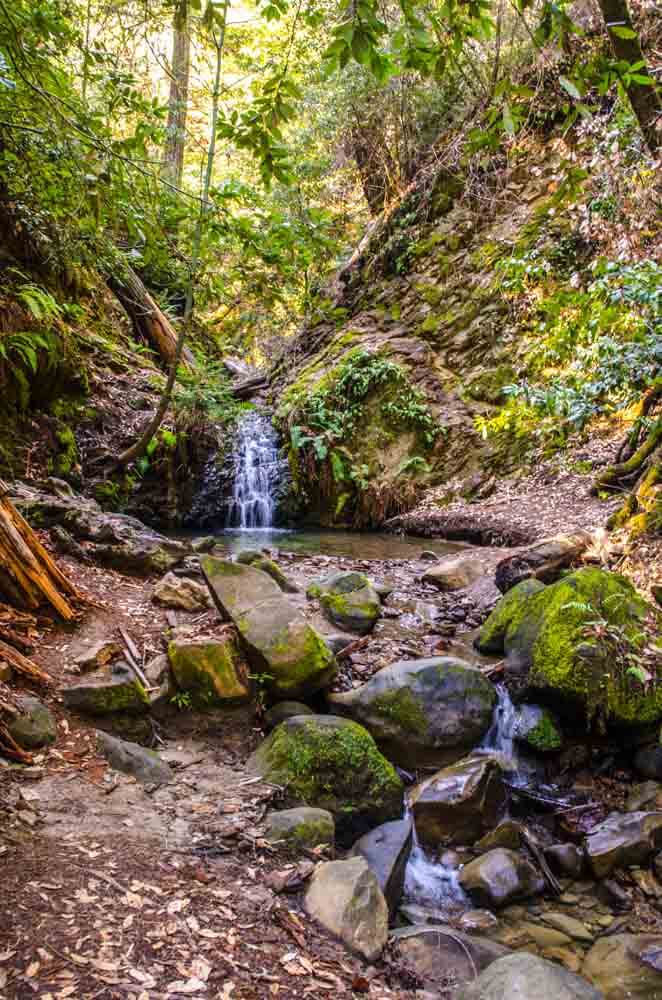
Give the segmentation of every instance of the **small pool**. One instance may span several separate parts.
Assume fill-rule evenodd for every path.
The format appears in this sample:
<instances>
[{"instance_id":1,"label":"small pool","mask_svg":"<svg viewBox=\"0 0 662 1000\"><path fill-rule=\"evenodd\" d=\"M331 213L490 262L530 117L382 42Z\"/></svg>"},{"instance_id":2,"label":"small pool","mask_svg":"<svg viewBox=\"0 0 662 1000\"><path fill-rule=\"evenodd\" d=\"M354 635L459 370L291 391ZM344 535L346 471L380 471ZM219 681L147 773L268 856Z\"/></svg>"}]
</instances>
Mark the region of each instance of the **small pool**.
<instances>
[{"instance_id":1,"label":"small pool","mask_svg":"<svg viewBox=\"0 0 662 1000\"><path fill-rule=\"evenodd\" d=\"M329 556L368 560L415 559L426 549L440 555L454 553L469 548L465 543L395 535L387 533L355 532L335 530L282 530L269 528L253 530L225 530L217 536L218 545L225 547L231 553L250 548L260 549L265 547L304 554L319 554Z\"/></svg>"}]
</instances>

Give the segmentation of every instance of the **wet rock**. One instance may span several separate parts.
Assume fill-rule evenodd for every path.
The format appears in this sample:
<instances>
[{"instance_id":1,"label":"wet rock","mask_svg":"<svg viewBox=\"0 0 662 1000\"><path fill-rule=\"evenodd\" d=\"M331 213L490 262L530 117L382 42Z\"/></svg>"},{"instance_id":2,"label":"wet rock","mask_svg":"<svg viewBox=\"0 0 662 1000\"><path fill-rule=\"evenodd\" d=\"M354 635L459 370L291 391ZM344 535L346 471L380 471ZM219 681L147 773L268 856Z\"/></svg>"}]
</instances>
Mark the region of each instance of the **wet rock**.
<instances>
[{"instance_id":1,"label":"wet rock","mask_svg":"<svg viewBox=\"0 0 662 1000\"><path fill-rule=\"evenodd\" d=\"M333 845L335 836L335 825L333 815L326 810L305 806L287 810L275 811L268 814L266 821L265 839L273 844L280 844L289 850L298 851L304 848L314 848L320 845Z\"/></svg>"},{"instance_id":2,"label":"wet rock","mask_svg":"<svg viewBox=\"0 0 662 1000\"><path fill-rule=\"evenodd\" d=\"M179 609L192 612L205 610L211 606L211 600L207 587L191 578L177 576L171 572L163 577L155 586L152 594L154 602L170 608Z\"/></svg>"},{"instance_id":3,"label":"wet rock","mask_svg":"<svg viewBox=\"0 0 662 1000\"><path fill-rule=\"evenodd\" d=\"M97 740L99 749L114 769L133 776L142 784L164 784L170 781L172 777L172 771L168 764L155 752L132 742L124 741L104 732L97 731Z\"/></svg>"},{"instance_id":4,"label":"wet rock","mask_svg":"<svg viewBox=\"0 0 662 1000\"><path fill-rule=\"evenodd\" d=\"M233 636L216 640L212 639L196 641L176 640L169 643L168 655L172 671L178 688L189 695L193 704L200 708L218 706L249 701L251 696L251 684L246 663Z\"/></svg>"},{"instance_id":5,"label":"wet rock","mask_svg":"<svg viewBox=\"0 0 662 1000\"><path fill-rule=\"evenodd\" d=\"M561 728L557 718L547 709L537 705L527 704L521 704L517 710L514 732L514 737L518 742L539 753L547 753L561 751L563 744L563 737Z\"/></svg>"},{"instance_id":6,"label":"wet rock","mask_svg":"<svg viewBox=\"0 0 662 1000\"><path fill-rule=\"evenodd\" d=\"M414 788L411 798L412 808L417 832L421 841L437 846L441 843L470 844L495 826L501 817L506 803L506 796L501 769L497 761L490 757L477 756L467 758L440 771Z\"/></svg>"},{"instance_id":7,"label":"wet rock","mask_svg":"<svg viewBox=\"0 0 662 1000\"><path fill-rule=\"evenodd\" d=\"M366 860L370 868L374 872L391 914L395 913L400 903L404 888L406 868L412 845L412 824L409 818L385 823L361 837L355 844L351 853L355 856L360 855Z\"/></svg>"},{"instance_id":8,"label":"wet rock","mask_svg":"<svg viewBox=\"0 0 662 1000\"><path fill-rule=\"evenodd\" d=\"M662 935L617 934L598 939L586 956L582 970L583 975L601 991L605 1000L662 1000L662 964L659 959L662 954Z\"/></svg>"},{"instance_id":9,"label":"wet rock","mask_svg":"<svg viewBox=\"0 0 662 1000\"><path fill-rule=\"evenodd\" d=\"M562 877L569 877L574 879L581 878L584 868L584 855L580 848L571 843L563 843L549 846L543 849L544 856L553 873Z\"/></svg>"},{"instance_id":10,"label":"wet rock","mask_svg":"<svg viewBox=\"0 0 662 1000\"><path fill-rule=\"evenodd\" d=\"M493 830L480 839L475 845L476 849L480 851L487 851L499 847L516 850L520 847L522 842L523 826L518 822L511 820L505 820Z\"/></svg>"},{"instance_id":11,"label":"wet rock","mask_svg":"<svg viewBox=\"0 0 662 1000\"><path fill-rule=\"evenodd\" d=\"M505 593L518 584L527 579L533 578L547 584L557 580L561 572L575 562L592 543L593 537L589 531L580 530L570 534L563 534L542 540L500 561L496 567L495 574L496 585L501 592Z\"/></svg>"},{"instance_id":12,"label":"wet rock","mask_svg":"<svg viewBox=\"0 0 662 1000\"><path fill-rule=\"evenodd\" d=\"M461 989L457 996L457 1000L542 1000L603 1000L603 995L583 978L554 963L530 954L519 953L498 959L473 982Z\"/></svg>"},{"instance_id":13,"label":"wet rock","mask_svg":"<svg viewBox=\"0 0 662 1000\"><path fill-rule=\"evenodd\" d=\"M487 968L494 962L510 953L508 949L497 943L478 936L474 936L444 925L424 925L395 930L391 936L392 947L396 957L422 978L426 986L439 988L446 987L450 981L456 986L462 986L472 981L478 973Z\"/></svg>"},{"instance_id":14,"label":"wet rock","mask_svg":"<svg viewBox=\"0 0 662 1000\"><path fill-rule=\"evenodd\" d=\"M381 603L379 595L365 575L355 572L338 572L325 580L316 581L307 588L307 597L319 598L321 608L326 617L336 626L361 635L370 633L381 615Z\"/></svg>"},{"instance_id":15,"label":"wet rock","mask_svg":"<svg viewBox=\"0 0 662 1000\"><path fill-rule=\"evenodd\" d=\"M266 729L270 731L287 719L297 716L314 715L313 710L303 703L292 701L282 701L270 707L265 714L264 721Z\"/></svg>"},{"instance_id":16,"label":"wet rock","mask_svg":"<svg viewBox=\"0 0 662 1000\"><path fill-rule=\"evenodd\" d=\"M459 928L464 931L471 933L487 933L494 930L498 924L498 919L491 911L484 909L477 909L467 911L461 916L458 922Z\"/></svg>"},{"instance_id":17,"label":"wet rock","mask_svg":"<svg viewBox=\"0 0 662 1000\"><path fill-rule=\"evenodd\" d=\"M544 891L544 881L530 862L512 850L497 847L464 866L460 874L460 883L466 892L478 903L489 907L500 908L515 900L534 896Z\"/></svg>"},{"instance_id":18,"label":"wet rock","mask_svg":"<svg viewBox=\"0 0 662 1000\"><path fill-rule=\"evenodd\" d=\"M328 697L335 711L354 718L366 726L389 757L402 766L419 766L426 763L439 764L457 760L464 752L477 744L489 728L496 697L493 684L477 669L461 660L450 657L436 657L427 659L399 661L378 671L367 683L350 691Z\"/></svg>"},{"instance_id":19,"label":"wet rock","mask_svg":"<svg viewBox=\"0 0 662 1000\"><path fill-rule=\"evenodd\" d=\"M48 707L35 697L22 694L17 700L18 715L7 721L7 729L14 740L25 750L35 750L53 744L57 737L57 728L55 719Z\"/></svg>"},{"instance_id":20,"label":"wet rock","mask_svg":"<svg viewBox=\"0 0 662 1000\"><path fill-rule=\"evenodd\" d=\"M104 671L87 677L86 682L62 689L62 695L65 706L80 712L93 715L111 715L115 713L143 713L149 711L149 698L142 684L138 681L130 667L122 661L114 663L110 672Z\"/></svg>"},{"instance_id":21,"label":"wet rock","mask_svg":"<svg viewBox=\"0 0 662 1000\"><path fill-rule=\"evenodd\" d=\"M361 834L384 822L402 816L404 784L392 765L381 755L369 733L361 726L349 720L332 716L306 715L288 719L279 725L256 750L246 763L247 771L283 787L285 804L289 806L304 804L326 809L334 815L338 836L347 847Z\"/></svg>"},{"instance_id":22,"label":"wet rock","mask_svg":"<svg viewBox=\"0 0 662 1000\"><path fill-rule=\"evenodd\" d=\"M322 863L316 868L305 896L304 904L308 914L341 940L352 950L371 962L379 957L388 940L388 908L376 878L363 857L358 857L347 860Z\"/></svg>"},{"instance_id":23,"label":"wet rock","mask_svg":"<svg viewBox=\"0 0 662 1000\"><path fill-rule=\"evenodd\" d=\"M625 808L626 812L633 812L662 810L662 786L657 781L649 780L634 786L630 792L626 801Z\"/></svg>"},{"instance_id":24,"label":"wet rock","mask_svg":"<svg viewBox=\"0 0 662 1000\"><path fill-rule=\"evenodd\" d=\"M269 576L253 567L204 556L200 564L218 607L238 628L241 644L254 672L265 675L267 688L273 696L285 698L306 695L325 687L332 679L336 670L335 657L318 632L310 626L304 617L283 595L277 584Z\"/></svg>"},{"instance_id":25,"label":"wet rock","mask_svg":"<svg viewBox=\"0 0 662 1000\"><path fill-rule=\"evenodd\" d=\"M662 847L662 812L636 812L624 814L613 812L603 822L594 828L586 839L585 849L587 858L595 877L599 879L604 878L615 868L631 865L639 865L647 863L653 853Z\"/></svg>"},{"instance_id":26,"label":"wet rock","mask_svg":"<svg viewBox=\"0 0 662 1000\"><path fill-rule=\"evenodd\" d=\"M443 591L454 591L466 588L483 576L491 572L494 562L481 553L476 552L444 558L426 571L422 578L423 582L433 585Z\"/></svg>"},{"instance_id":27,"label":"wet rock","mask_svg":"<svg viewBox=\"0 0 662 1000\"><path fill-rule=\"evenodd\" d=\"M662 781L662 746L658 744L640 748L636 754L634 760L634 764L635 768L642 777L658 781Z\"/></svg>"},{"instance_id":28,"label":"wet rock","mask_svg":"<svg viewBox=\"0 0 662 1000\"><path fill-rule=\"evenodd\" d=\"M90 644L86 643L78 652L74 654L73 663L79 672L85 672L98 669L105 666L120 655L122 651L118 643L114 639L105 638Z\"/></svg>"}]
</instances>

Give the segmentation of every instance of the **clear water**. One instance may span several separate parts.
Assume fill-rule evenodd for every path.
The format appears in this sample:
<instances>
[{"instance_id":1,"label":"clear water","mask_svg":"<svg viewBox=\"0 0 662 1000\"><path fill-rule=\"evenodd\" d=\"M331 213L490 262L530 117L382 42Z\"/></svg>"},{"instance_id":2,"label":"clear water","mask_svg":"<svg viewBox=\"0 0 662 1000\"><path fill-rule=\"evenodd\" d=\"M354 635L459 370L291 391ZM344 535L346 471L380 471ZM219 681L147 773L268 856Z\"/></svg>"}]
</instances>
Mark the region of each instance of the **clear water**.
<instances>
[{"instance_id":1,"label":"clear water","mask_svg":"<svg viewBox=\"0 0 662 1000\"><path fill-rule=\"evenodd\" d=\"M446 864L425 849L419 842L414 824L413 826L413 843L405 874L404 902L413 903L445 915L450 914L470 908L471 902L459 883L460 867ZM407 806L407 815L411 815Z\"/></svg>"},{"instance_id":2,"label":"clear water","mask_svg":"<svg viewBox=\"0 0 662 1000\"><path fill-rule=\"evenodd\" d=\"M315 554L364 560L417 559L424 550L433 551L439 555L465 550L467 545L438 539L433 540L382 533L358 532L335 530L287 530L273 528L227 529L217 536L217 544L232 553L247 548L268 548L314 555Z\"/></svg>"},{"instance_id":3,"label":"clear water","mask_svg":"<svg viewBox=\"0 0 662 1000\"><path fill-rule=\"evenodd\" d=\"M242 530L267 529L273 527L277 493L284 471L284 463L279 449L277 436L270 419L256 411L250 411L237 425L232 461L233 471L233 486L232 497L229 502L226 523L228 527Z\"/></svg>"}]
</instances>

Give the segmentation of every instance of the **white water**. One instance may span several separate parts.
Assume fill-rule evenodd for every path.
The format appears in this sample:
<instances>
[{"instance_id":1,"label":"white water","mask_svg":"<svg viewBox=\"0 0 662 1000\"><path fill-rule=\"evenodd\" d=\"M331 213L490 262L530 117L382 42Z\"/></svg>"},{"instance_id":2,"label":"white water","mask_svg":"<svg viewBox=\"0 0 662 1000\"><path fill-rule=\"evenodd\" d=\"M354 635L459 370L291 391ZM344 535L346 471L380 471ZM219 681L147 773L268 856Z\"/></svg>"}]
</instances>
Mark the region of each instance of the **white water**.
<instances>
[{"instance_id":1,"label":"white water","mask_svg":"<svg viewBox=\"0 0 662 1000\"><path fill-rule=\"evenodd\" d=\"M229 503L226 527L244 530L269 529L273 526L277 490L283 473L283 462L280 456L276 434L270 420L256 411L250 411L236 427L236 439L232 458L234 475L232 497Z\"/></svg>"}]
</instances>

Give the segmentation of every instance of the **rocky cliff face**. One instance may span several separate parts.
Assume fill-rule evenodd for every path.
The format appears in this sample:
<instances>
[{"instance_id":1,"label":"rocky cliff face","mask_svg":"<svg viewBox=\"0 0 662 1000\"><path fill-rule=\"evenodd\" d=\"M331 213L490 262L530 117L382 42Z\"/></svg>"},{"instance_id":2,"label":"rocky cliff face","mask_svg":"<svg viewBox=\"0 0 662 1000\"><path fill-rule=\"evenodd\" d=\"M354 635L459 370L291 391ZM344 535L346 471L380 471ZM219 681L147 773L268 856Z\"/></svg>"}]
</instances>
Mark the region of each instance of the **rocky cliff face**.
<instances>
[{"instance_id":1,"label":"rocky cliff face","mask_svg":"<svg viewBox=\"0 0 662 1000\"><path fill-rule=\"evenodd\" d=\"M293 486L290 509L325 524L377 525L411 505L425 488L447 483L450 496L480 496L489 491L497 475L517 462L517 448L496 451L479 433L480 418L489 417L504 399L504 388L516 378L519 329L502 290L497 261L561 232L549 186L558 163L543 159L499 176L500 188L486 178L461 178L440 170L422 179L389 216L381 219L337 279L332 290L276 368L273 385L276 420L288 444Z\"/></svg>"}]
</instances>

